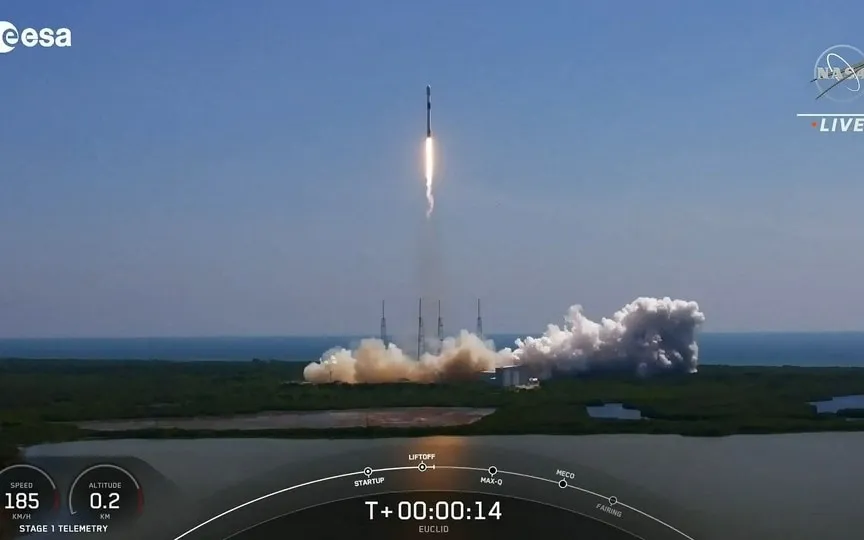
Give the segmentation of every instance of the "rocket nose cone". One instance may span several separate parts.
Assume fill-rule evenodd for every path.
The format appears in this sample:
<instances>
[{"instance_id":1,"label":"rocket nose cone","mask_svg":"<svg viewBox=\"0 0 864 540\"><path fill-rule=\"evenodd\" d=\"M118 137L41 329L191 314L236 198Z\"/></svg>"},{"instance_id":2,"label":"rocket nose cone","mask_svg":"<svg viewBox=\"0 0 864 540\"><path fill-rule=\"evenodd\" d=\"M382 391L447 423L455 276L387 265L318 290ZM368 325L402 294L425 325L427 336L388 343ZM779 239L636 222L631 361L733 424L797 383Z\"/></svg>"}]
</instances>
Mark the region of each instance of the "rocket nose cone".
<instances>
[{"instance_id":1,"label":"rocket nose cone","mask_svg":"<svg viewBox=\"0 0 864 540\"><path fill-rule=\"evenodd\" d=\"M427 95L429 95L431 92L431 86L427 85L426 90Z\"/></svg>"}]
</instances>

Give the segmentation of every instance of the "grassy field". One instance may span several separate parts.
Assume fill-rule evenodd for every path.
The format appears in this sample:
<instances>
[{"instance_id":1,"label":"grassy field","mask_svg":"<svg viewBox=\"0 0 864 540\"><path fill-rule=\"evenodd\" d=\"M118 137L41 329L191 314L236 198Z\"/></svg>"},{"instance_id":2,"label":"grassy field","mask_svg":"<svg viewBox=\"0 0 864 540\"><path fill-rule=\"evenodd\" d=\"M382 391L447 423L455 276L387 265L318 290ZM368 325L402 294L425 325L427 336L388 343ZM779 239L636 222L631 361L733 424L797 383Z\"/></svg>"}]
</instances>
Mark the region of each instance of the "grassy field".
<instances>
[{"instance_id":1,"label":"grassy field","mask_svg":"<svg viewBox=\"0 0 864 540\"><path fill-rule=\"evenodd\" d=\"M840 415L818 415L808 402L841 395L864 394L864 369L852 368L742 367L702 366L698 374L658 377L646 380L618 376L549 380L538 390L516 391L478 382L452 384L310 385L297 383L305 364L282 362L197 362L0 360L0 442L20 444L98 437L139 436L153 437L226 436L339 437L446 434L500 434L677 433L688 435L864 430L864 421L846 419L864 416L864 411L849 410ZM86 431L66 422L94 420L234 415L268 411L297 411L418 406L494 407L496 412L471 425L445 428L350 428L326 430L304 429L273 431L211 431L144 430L108 434ZM644 421L597 420L587 416L585 405L618 401L650 418Z\"/></svg>"}]
</instances>

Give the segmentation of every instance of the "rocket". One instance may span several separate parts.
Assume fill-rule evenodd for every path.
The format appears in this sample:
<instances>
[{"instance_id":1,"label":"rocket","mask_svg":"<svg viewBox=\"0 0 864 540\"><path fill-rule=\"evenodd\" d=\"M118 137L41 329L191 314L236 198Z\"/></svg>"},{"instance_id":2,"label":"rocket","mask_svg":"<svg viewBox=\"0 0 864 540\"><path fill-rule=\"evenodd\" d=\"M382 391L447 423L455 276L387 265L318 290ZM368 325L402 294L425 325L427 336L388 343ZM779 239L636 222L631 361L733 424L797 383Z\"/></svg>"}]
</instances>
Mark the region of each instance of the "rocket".
<instances>
[{"instance_id":1,"label":"rocket","mask_svg":"<svg viewBox=\"0 0 864 540\"><path fill-rule=\"evenodd\" d=\"M428 139L432 136L431 127L431 86L427 85L426 89L427 105L427 113L426 117L427 127L427 131L426 135Z\"/></svg>"}]
</instances>

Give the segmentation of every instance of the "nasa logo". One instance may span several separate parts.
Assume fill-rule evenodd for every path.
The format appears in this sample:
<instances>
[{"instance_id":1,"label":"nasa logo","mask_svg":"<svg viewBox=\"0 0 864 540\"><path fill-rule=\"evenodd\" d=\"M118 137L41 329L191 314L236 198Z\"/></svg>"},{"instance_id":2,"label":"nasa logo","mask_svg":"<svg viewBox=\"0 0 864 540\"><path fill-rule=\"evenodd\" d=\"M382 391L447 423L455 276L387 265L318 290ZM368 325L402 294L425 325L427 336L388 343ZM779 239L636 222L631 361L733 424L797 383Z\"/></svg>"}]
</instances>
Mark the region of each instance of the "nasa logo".
<instances>
[{"instance_id":1,"label":"nasa logo","mask_svg":"<svg viewBox=\"0 0 864 540\"><path fill-rule=\"evenodd\" d=\"M864 86L862 82L864 78L864 51L854 46L841 44L830 47L821 53L817 59L814 68L813 82L815 82L819 92L817 99L824 97L837 102L850 102L864 95Z\"/></svg>"},{"instance_id":2,"label":"nasa logo","mask_svg":"<svg viewBox=\"0 0 864 540\"><path fill-rule=\"evenodd\" d=\"M0 21L0 53L4 54L13 51L19 43L25 47L30 48L38 46L45 48L58 47L71 47L71 30L67 28L51 29L53 28L43 28L38 30L34 28L25 28L19 31L15 25L7 21Z\"/></svg>"}]
</instances>

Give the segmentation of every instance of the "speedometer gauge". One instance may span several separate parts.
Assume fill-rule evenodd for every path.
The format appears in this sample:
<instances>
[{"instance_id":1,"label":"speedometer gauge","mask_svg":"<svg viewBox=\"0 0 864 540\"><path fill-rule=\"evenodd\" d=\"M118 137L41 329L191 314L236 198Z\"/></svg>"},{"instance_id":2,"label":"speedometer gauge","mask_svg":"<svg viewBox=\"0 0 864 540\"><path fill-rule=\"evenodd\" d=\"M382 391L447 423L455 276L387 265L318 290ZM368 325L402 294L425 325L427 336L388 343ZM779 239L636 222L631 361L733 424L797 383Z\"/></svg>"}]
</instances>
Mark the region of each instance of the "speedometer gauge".
<instances>
[{"instance_id":1,"label":"speedometer gauge","mask_svg":"<svg viewBox=\"0 0 864 540\"><path fill-rule=\"evenodd\" d=\"M0 471L0 507L10 520L18 525L18 530L25 533L46 531L41 523L50 515L57 511L60 503L60 496L53 479L43 470L30 464L15 464Z\"/></svg>"}]
</instances>

